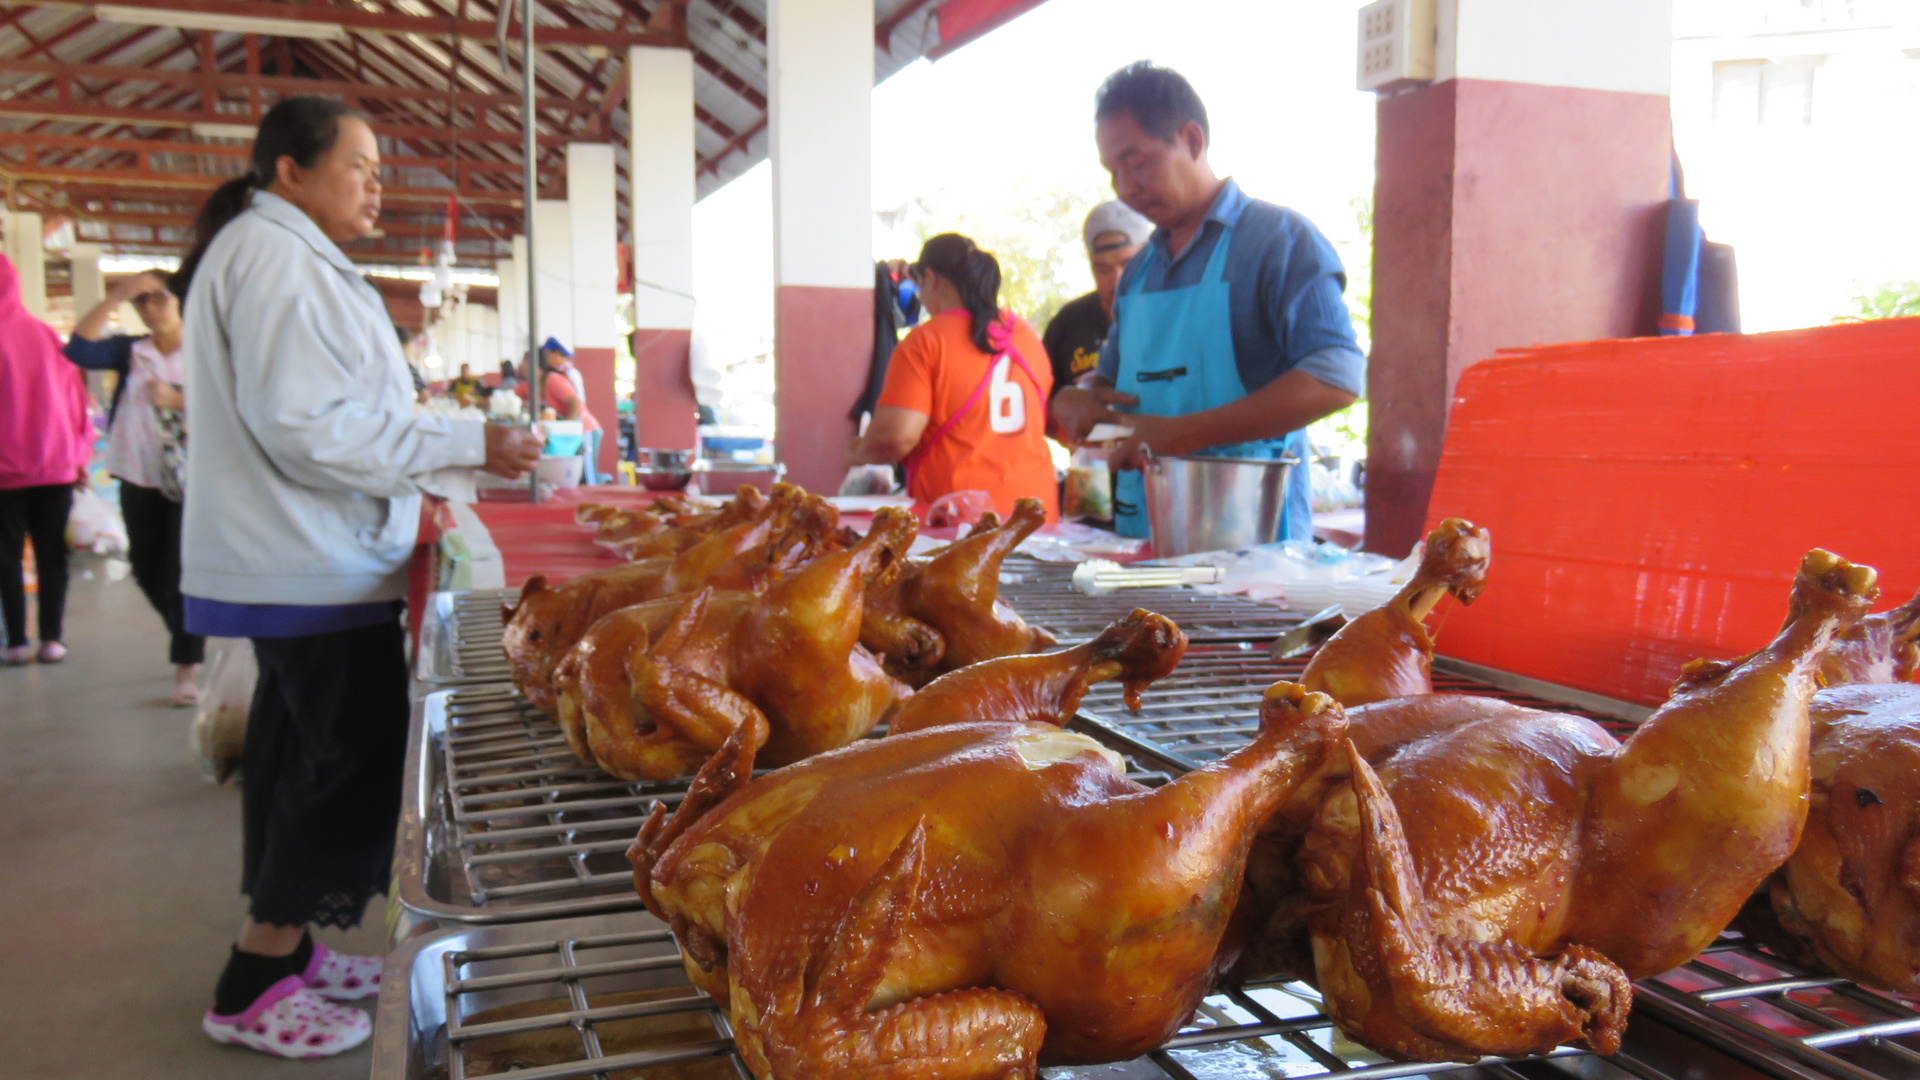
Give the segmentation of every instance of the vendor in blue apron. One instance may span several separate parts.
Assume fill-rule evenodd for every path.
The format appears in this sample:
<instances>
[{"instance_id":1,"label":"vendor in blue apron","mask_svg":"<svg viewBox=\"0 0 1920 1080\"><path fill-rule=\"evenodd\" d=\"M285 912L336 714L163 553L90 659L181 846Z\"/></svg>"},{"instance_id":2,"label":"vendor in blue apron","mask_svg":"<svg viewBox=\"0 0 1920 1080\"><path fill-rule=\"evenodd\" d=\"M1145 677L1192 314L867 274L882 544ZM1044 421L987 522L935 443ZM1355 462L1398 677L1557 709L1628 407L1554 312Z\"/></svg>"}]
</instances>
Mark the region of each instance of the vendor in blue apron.
<instances>
[{"instance_id":1,"label":"vendor in blue apron","mask_svg":"<svg viewBox=\"0 0 1920 1080\"><path fill-rule=\"evenodd\" d=\"M1118 197L1157 226L1147 245L1129 262L1119 285L1115 320L1095 371L1053 397L1052 420L1074 442L1102 421L1134 429L1110 459L1116 471L1116 529L1127 536L1148 536L1141 466L1149 455L1261 458L1297 457L1303 464L1290 475L1280 539L1312 537L1306 426L1354 403L1364 388L1365 366L1343 298L1346 276L1336 252L1309 220L1294 211L1247 197L1231 179L1217 178L1208 161L1209 129L1205 107L1185 77L1169 69L1141 61L1110 75L1096 98L1097 145Z\"/></svg>"}]
</instances>

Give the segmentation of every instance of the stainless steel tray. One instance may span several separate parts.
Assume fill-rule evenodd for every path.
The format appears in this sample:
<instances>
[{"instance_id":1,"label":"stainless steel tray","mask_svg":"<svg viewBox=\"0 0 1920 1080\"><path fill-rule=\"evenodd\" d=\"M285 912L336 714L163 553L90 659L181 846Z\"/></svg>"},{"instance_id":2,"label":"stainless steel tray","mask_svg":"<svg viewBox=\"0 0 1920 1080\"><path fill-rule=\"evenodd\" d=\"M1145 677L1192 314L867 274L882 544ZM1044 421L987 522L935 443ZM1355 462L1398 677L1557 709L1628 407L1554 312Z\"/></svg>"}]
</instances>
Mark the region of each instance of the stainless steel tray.
<instances>
[{"instance_id":1,"label":"stainless steel tray","mask_svg":"<svg viewBox=\"0 0 1920 1080\"><path fill-rule=\"evenodd\" d=\"M430 694L415 705L406 768L408 783L395 852L396 899L417 919L441 923L498 923L640 909L624 853L655 801L676 805L688 781L636 782L616 779L574 758L557 726L527 705L508 684L463 687ZM1155 755L1130 751L1100 734L1128 755L1130 774L1144 784L1164 783L1170 762Z\"/></svg>"},{"instance_id":2,"label":"stainless steel tray","mask_svg":"<svg viewBox=\"0 0 1920 1080\"><path fill-rule=\"evenodd\" d=\"M500 646L504 624L500 607L518 597L515 589L487 589L483 590L433 592L427 600L416 651L415 677L421 682L435 686L499 682L509 679L509 667Z\"/></svg>"},{"instance_id":3,"label":"stainless steel tray","mask_svg":"<svg viewBox=\"0 0 1920 1080\"><path fill-rule=\"evenodd\" d=\"M1257 730L1259 705L1265 689L1278 680L1299 678L1308 658L1272 659L1265 643L1196 642L1176 670L1144 691L1139 712L1127 710L1118 683L1094 685L1083 701L1079 715L1084 721L1106 730L1136 749L1149 749L1187 770L1204 765L1251 741ZM1588 716L1623 737L1648 712L1645 708L1534 680L1526 680L1437 657L1434 667L1435 691L1490 696L1537 708L1561 710Z\"/></svg>"},{"instance_id":4,"label":"stainless steel tray","mask_svg":"<svg viewBox=\"0 0 1920 1080\"><path fill-rule=\"evenodd\" d=\"M666 928L644 912L489 927L463 927L416 939L388 956L374 1037L371 1080L471 1080L508 1073L518 1080L556 1080L575 1077L748 1076L733 1049L727 1018L685 979L678 952ZM1299 982L1233 986L1208 997L1187 1026L1162 1047L1128 1063L1041 1069L1046 1080L1197 1080L1340 1076L1346 1080L1432 1075L1510 1080L1547 1077L1756 1080L1764 1074L1675 1032L1653 1017L1635 1015L1622 1054L1603 1059L1572 1049L1522 1062L1485 1061L1478 1065L1389 1062L1342 1037L1320 1010L1317 993Z\"/></svg>"},{"instance_id":5,"label":"stainless steel tray","mask_svg":"<svg viewBox=\"0 0 1920 1080\"><path fill-rule=\"evenodd\" d=\"M1029 623L1049 630L1066 646L1090 639L1115 620L1140 607L1171 617L1193 641L1272 639L1304 620L1302 615L1244 597L1209 593L1185 586L1124 589L1105 596L1089 597L1071 586L1072 566L1016 557L1003 562L999 598Z\"/></svg>"}]
</instances>

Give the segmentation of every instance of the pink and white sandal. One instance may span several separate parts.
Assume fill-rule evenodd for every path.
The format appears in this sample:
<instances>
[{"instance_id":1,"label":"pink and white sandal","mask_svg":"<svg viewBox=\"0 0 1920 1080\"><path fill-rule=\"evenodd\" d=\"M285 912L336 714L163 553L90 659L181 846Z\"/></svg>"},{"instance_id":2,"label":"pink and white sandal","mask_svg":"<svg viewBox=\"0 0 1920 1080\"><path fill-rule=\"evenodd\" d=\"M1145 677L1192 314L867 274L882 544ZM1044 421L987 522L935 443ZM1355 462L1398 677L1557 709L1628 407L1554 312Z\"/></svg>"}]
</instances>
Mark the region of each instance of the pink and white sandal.
<instances>
[{"instance_id":1,"label":"pink and white sandal","mask_svg":"<svg viewBox=\"0 0 1920 1080\"><path fill-rule=\"evenodd\" d=\"M361 999L379 994L383 958L340 954L316 941L313 945L312 957L301 978L307 988L332 1001L349 1001Z\"/></svg>"},{"instance_id":2,"label":"pink and white sandal","mask_svg":"<svg viewBox=\"0 0 1920 1080\"><path fill-rule=\"evenodd\" d=\"M372 1021L363 1011L327 1002L294 975L277 981L246 1010L235 1016L220 1016L210 1010L203 1018L202 1031L217 1042L243 1046L269 1055L299 1059L314 1059L334 1055L356 1047L371 1037Z\"/></svg>"}]
</instances>

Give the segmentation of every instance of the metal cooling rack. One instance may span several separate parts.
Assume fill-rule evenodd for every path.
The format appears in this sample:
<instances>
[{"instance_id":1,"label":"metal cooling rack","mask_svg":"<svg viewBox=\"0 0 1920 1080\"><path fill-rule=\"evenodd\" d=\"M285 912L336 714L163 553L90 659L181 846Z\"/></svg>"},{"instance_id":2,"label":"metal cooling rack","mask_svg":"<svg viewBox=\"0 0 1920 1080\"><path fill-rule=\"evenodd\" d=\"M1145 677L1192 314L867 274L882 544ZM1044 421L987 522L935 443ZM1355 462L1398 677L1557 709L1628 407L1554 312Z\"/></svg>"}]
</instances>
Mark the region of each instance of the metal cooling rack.
<instances>
[{"instance_id":1,"label":"metal cooling rack","mask_svg":"<svg viewBox=\"0 0 1920 1080\"><path fill-rule=\"evenodd\" d=\"M431 594L422 620L414 673L421 682L434 685L454 685L499 682L509 679L510 670L501 646L504 624L502 605L517 599L517 589L487 589Z\"/></svg>"},{"instance_id":2,"label":"metal cooling rack","mask_svg":"<svg viewBox=\"0 0 1920 1080\"><path fill-rule=\"evenodd\" d=\"M1259 707L1264 691L1276 681L1299 679L1308 658L1272 659L1265 643L1195 643L1173 673L1143 691L1141 711L1128 711L1118 683L1101 683L1090 689L1078 713L1083 720L1109 731L1136 750L1149 749L1190 770L1217 759L1250 742L1257 732ZM1531 692L1486 681L1487 669L1473 669L1480 679L1462 674L1443 659L1436 659L1433 678L1435 691L1495 697L1529 707L1587 715L1623 738L1647 710L1539 682L1526 682Z\"/></svg>"},{"instance_id":3,"label":"metal cooling rack","mask_svg":"<svg viewBox=\"0 0 1920 1080\"><path fill-rule=\"evenodd\" d=\"M417 706L407 768L412 789L404 807L396 863L399 902L408 910L435 921L484 923L552 918L640 908L624 853L656 801L674 807L684 794L688 780L641 782L616 779L574 757L557 725L528 705L509 684L464 687L431 695ZM1150 751L1140 753L1097 730L1086 731L1124 753L1131 778L1153 787L1165 782L1176 763Z\"/></svg>"},{"instance_id":4,"label":"metal cooling rack","mask_svg":"<svg viewBox=\"0 0 1920 1080\"><path fill-rule=\"evenodd\" d=\"M1089 597L1071 586L1072 565L1047 563L1021 558L1003 562L999 598L1030 624L1048 629L1065 646L1093 638L1110 623L1141 607L1171 617L1193 641L1271 639L1302 621L1303 616L1272 605L1237 596L1214 594L1186 587L1122 589L1105 596Z\"/></svg>"},{"instance_id":5,"label":"metal cooling rack","mask_svg":"<svg viewBox=\"0 0 1920 1080\"><path fill-rule=\"evenodd\" d=\"M1636 1005L1690 1035L1778 1075L1798 1078L1812 1074L1849 1080L1909 1080L1920 1075L1920 1012L1900 997L1862 987L1841 977L1807 972L1728 933L1719 943L1680 968L1637 984Z\"/></svg>"},{"instance_id":6,"label":"metal cooling rack","mask_svg":"<svg viewBox=\"0 0 1920 1080\"><path fill-rule=\"evenodd\" d=\"M465 928L412 942L389 958L374 1051L373 1080L480 1080L509 1073L518 1080L558 1080L577 1077L749 1077L734 1048L727 1018L712 1000L686 983L681 958L670 932L649 916L620 917L633 924L610 931L606 918L491 928ZM1723 1077L1753 1075L1700 1046L1640 1045L1632 1028L1622 1053L1604 1059L1570 1048L1519 1063L1489 1059L1476 1065L1392 1062L1343 1037L1323 1013L1317 993L1300 982L1235 985L1207 997L1188 1024L1164 1045L1129 1063L1042 1068L1044 1080L1210 1080L1227 1077L1367 1080L1435 1074L1506 1080L1574 1076L1596 1080L1670 1080L1679 1075Z\"/></svg>"}]
</instances>

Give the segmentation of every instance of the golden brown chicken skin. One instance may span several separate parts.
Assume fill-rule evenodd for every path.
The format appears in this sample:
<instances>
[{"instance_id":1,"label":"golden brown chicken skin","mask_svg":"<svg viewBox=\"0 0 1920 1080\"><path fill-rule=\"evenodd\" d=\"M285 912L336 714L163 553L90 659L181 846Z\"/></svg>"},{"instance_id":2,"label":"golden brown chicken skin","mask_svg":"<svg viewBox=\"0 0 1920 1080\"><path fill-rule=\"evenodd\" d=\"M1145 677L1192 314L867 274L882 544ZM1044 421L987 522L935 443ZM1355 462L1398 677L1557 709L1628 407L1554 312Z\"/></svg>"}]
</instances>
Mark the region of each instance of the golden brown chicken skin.
<instances>
[{"instance_id":1,"label":"golden brown chicken skin","mask_svg":"<svg viewBox=\"0 0 1920 1080\"><path fill-rule=\"evenodd\" d=\"M1431 663L1435 645L1424 621L1441 599L1450 594L1464 604L1471 604L1483 587L1491 557L1488 531L1460 518L1448 518L1426 536L1421 562L1413 578L1386 604L1363 613L1339 630L1314 653L1301 677L1307 688L1328 694L1348 708L1432 691Z\"/></svg>"},{"instance_id":2,"label":"golden brown chicken skin","mask_svg":"<svg viewBox=\"0 0 1920 1080\"><path fill-rule=\"evenodd\" d=\"M1156 1047L1183 1024L1232 958L1229 930L1252 826L1323 758L1342 723L1332 701L1283 683L1269 691L1257 740L1221 761L1151 791L1127 779L1119 757L1086 737L1045 724L961 723L850 746L748 782L746 733L714 759L672 821L657 811L630 852L642 898L674 927L687 952L689 977L728 1006L743 1058L758 1078L960 1080L1034 1076L1036 1064L1122 1060Z\"/></svg>"},{"instance_id":3,"label":"golden brown chicken skin","mask_svg":"<svg viewBox=\"0 0 1920 1080\"><path fill-rule=\"evenodd\" d=\"M1358 1040L1396 1057L1471 1060L1483 1054L1543 1053L1562 1042L1582 1042L1604 1053L1617 1047L1630 999L1629 979L1659 974L1694 956L1727 925L1748 893L1793 851L1807 813L1809 713L1819 664L1833 638L1859 620L1874 597L1873 571L1818 550L1807 556L1794 583L1789 620L1773 644L1739 663L1699 666L1623 745L1584 718L1528 710L1495 700L1427 695L1355 709L1349 782L1338 785L1318 810L1300 850L1315 973L1331 1016Z\"/></svg>"},{"instance_id":4,"label":"golden brown chicken skin","mask_svg":"<svg viewBox=\"0 0 1920 1080\"><path fill-rule=\"evenodd\" d=\"M757 718L769 725L764 764L786 764L862 737L908 689L887 675L857 640L865 590L911 542L916 527L910 514L890 509L876 516L873 528L856 547L817 558L756 594L710 588L623 608L598 621L559 666L555 675L561 724L575 753L619 777L661 779L686 775L743 725Z\"/></svg>"},{"instance_id":5,"label":"golden brown chicken skin","mask_svg":"<svg viewBox=\"0 0 1920 1080\"><path fill-rule=\"evenodd\" d=\"M1009 520L1002 525L983 520L970 533L923 562L910 562L894 580L881 584L870 598L861 637L869 649L885 657L890 670L913 685L922 685L937 675L989 659L1042 651L1058 643L1048 631L1031 626L997 598L1002 562L1022 541L1045 523L1045 508L1038 499L1019 499Z\"/></svg>"},{"instance_id":6,"label":"golden brown chicken skin","mask_svg":"<svg viewBox=\"0 0 1920 1080\"><path fill-rule=\"evenodd\" d=\"M524 585L518 603L509 610L502 642L516 687L539 711L557 719L558 704L553 678L556 667L592 625L607 614L622 607L707 586L730 590L759 591L789 568L805 561L825 543L838 521L830 504L791 487L766 504L766 511L708 534L677 555L654 558L585 575L551 588L542 574L533 575Z\"/></svg>"}]
</instances>

